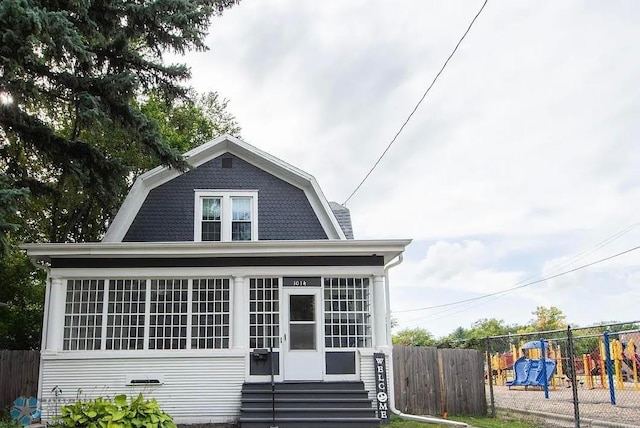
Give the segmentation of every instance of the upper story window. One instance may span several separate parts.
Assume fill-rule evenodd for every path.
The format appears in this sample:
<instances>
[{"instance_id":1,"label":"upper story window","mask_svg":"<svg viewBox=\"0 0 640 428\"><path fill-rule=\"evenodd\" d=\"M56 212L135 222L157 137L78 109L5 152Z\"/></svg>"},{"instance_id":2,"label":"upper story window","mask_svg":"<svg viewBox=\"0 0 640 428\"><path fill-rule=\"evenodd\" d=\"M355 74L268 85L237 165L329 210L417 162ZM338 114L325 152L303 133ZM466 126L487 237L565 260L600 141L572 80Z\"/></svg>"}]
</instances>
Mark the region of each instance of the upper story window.
<instances>
[{"instance_id":1,"label":"upper story window","mask_svg":"<svg viewBox=\"0 0 640 428\"><path fill-rule=\"evenodd\" d=\"M227 190L221 191L195 190L194 241L248 241L257 240L257 191L237 191Z\"/></svg>"}]
</instances>

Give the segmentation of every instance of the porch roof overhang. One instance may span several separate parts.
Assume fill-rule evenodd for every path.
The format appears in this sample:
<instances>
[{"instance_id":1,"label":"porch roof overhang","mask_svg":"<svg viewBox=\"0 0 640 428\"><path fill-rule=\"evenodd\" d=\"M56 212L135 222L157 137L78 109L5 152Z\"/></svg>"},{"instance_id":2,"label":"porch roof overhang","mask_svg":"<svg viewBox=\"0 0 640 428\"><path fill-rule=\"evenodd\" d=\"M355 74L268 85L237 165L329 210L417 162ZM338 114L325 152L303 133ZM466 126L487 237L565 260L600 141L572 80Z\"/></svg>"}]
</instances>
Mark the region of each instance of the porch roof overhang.
<instances>
[{"instance_id":1,"label":"porch roof overhang","mask_svg":"<svg viewBox=\"0 0 640 428\"><path fill-rule=\"evenodd\" d=\"M49 263L53 260L66 259L180 259L214 258L291 257L375 257L382 258L385 265L401 254L412 240L323 240L277 241L225 242L108 242L86 243L59 243L25 244L21 246L31 258L37 261Z\"/></svg>"}]
</instances>

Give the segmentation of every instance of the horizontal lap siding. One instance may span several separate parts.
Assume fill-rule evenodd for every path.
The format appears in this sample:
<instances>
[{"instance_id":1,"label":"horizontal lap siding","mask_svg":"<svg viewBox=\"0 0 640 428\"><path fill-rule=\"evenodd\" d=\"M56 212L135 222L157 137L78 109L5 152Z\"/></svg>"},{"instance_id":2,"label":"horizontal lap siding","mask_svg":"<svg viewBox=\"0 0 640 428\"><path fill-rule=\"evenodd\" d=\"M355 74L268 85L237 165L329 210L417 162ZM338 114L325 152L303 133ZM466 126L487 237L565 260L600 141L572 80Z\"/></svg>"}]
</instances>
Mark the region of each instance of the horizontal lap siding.
<instances>
[{"instance_id":1,"label":"horizontal lap siding","mask_svg":"<svg viewBox=\"0 0 640 428\"><path fill-rule=\"evenodd\" d=\"M53 390L57 387L62 391L59 397L65 400L86 399L102 396L109 397L123 393L136 396L140 392L147 398L155 397L165 411L172 415L176 422L221 422L236 419L239 414L241 390L245 372L245 357L231 356L214 358L200 357L115 359L66 359L44 360L43 367L42 401L46 419L50 417L55 410L55 396ZM154 374L164 376L164 384L159 386L126 386L127 375Z\"/></svg>"}]
</instances>

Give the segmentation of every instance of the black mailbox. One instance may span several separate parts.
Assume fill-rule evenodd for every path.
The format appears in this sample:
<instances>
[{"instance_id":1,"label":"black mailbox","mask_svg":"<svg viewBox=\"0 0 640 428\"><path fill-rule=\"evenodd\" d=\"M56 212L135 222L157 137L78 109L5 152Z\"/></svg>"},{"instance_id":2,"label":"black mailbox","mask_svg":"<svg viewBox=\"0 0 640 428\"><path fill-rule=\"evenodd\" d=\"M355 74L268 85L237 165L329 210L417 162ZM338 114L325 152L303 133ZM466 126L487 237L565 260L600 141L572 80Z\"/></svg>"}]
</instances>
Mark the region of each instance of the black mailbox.
<instances>
[{"instance_id":1,"label":"black mailbox","mask_svg":"<svg viewBox=\"0 0 640 428\"><path fill-rule=\"evenodd\" d=\"M252 352L252 358L255 360L266 360L268 359L269 351L268 349L254 349Z\"/></svg>"}]
</instances>

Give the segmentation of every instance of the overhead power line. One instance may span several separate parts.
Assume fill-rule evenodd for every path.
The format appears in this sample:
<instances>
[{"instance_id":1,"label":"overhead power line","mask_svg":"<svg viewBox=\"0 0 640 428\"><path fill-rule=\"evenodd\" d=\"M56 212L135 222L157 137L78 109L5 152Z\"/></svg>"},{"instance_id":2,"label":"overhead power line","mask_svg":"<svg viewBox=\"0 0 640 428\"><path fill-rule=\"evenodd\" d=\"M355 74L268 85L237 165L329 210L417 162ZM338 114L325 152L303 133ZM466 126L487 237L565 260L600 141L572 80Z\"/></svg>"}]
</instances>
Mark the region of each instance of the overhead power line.
<instances>
[{"instance_id":1,"label":"overhead power line","mask_svg":"<svg viewBox=\"0 0 640 428\"><path fill-rule=\"evenodd\" d=\"M603 240L595 244L593 248L584 250L575 255L567 260L562 261L554 265L549 268L549 273L553 274L562 270L585 258L587 256L616 240L640 226L640 222L635 222ZM438 311L409 320L407 323L410 324L425 320L435 321L468 311L485 303L487 300L476 300L478 301L464 302L458 306L449 306L442 308ZM542 275L533 275L513 285L514 287L539 278ZM503 295L496 295L488 298L488 301L493 301L503 297Z\"/></svg>"},{"instance_id":2,"label":"overhead power line","mask_svg":"<svg viewBox=\"0 0 640 428\"><path fill-rule=\"evenodd\" d=\"M431 89L439 77L442 73L462 42L485 7L488 1L489 0L485 0L482 6L474 17L466 30L451 53L446 60L439 71L434 78L431 83L406 119L389 144L362 180L348 197L343 204L344 206L352 198L368 178L389 150L412 117Z\"/></svg>"},{"instance_id":3,"label":"overhead power line","mask_svg":"<svg viewBox=\"0 0 640 428\"><path fill-rule=\"evenodd\" d=\"M569 270L520 285L503 290L475 297L442 304L419 308L397 311L393 311L393 313L401 313L414 312L439 308L446 307L479 300L488 298L490 297L504 294L552 279L569 274L588 267L604 262L631 252L640 249L640 245L630 249L595 261Z\"/></svg>"}]
</instances>

